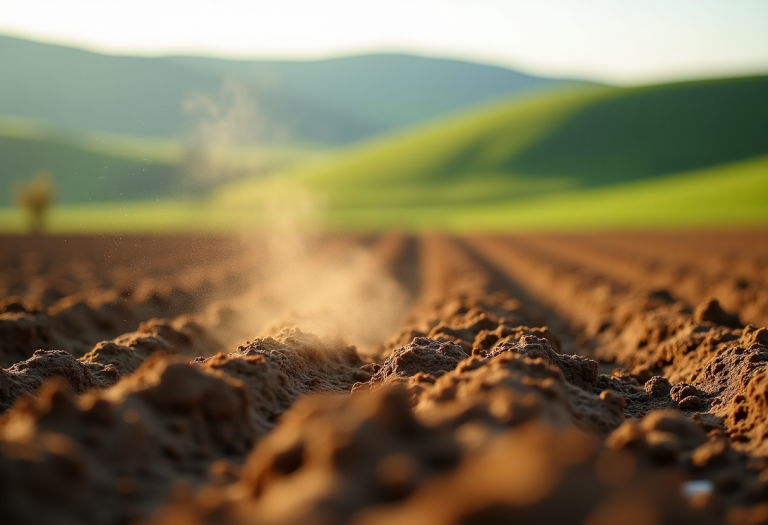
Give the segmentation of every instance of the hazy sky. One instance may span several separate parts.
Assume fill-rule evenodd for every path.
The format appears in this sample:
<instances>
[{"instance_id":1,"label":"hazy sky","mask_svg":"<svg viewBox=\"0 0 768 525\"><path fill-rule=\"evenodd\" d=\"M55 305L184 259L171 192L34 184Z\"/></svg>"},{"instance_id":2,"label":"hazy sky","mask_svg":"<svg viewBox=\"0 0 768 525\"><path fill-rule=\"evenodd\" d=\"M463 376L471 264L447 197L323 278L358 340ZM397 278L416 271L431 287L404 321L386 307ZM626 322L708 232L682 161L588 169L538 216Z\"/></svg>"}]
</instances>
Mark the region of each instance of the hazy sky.
<instances>
[{"instance_id":1,"label":"hazy sky","mask_svg":"<svg viewBox=\"0 0 768 525\"><path fill-rule=\"evenodd\" d=\"M768 0L273 0L0 0L0 32L81 46L100 51L136 54L190 53L223 56L279 58L311 58L372 52L396 51L463 58L515 67L539 74L586 77L619 83L638 83L768 71Z\"/></svg>"}]
</instances>

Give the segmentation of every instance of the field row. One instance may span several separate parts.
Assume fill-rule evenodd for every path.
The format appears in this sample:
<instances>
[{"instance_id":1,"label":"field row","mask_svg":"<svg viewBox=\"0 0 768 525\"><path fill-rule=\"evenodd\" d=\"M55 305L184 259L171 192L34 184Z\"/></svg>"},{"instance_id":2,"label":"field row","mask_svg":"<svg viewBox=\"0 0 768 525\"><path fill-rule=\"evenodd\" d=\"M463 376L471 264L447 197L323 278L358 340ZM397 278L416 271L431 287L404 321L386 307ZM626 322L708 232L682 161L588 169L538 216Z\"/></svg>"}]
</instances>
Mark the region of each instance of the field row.
<instances>
[{"instance_id":1,"label":"field row","mask_svg":"<svg viewBox=\"0 0 768 525\"><path fill-rule=\"evenodd\" d=\"M768 254L765 233L502 236L301 236L285 232L273 237L132 237L2 238L0 333L0 479L11 480L0 501L13 522L122 523L143 519L153 523L469 523L614 522L646 511L654 523L755 523L768 500L766 407L768 347L766 284Z\"/></svg>"}]
</instances>

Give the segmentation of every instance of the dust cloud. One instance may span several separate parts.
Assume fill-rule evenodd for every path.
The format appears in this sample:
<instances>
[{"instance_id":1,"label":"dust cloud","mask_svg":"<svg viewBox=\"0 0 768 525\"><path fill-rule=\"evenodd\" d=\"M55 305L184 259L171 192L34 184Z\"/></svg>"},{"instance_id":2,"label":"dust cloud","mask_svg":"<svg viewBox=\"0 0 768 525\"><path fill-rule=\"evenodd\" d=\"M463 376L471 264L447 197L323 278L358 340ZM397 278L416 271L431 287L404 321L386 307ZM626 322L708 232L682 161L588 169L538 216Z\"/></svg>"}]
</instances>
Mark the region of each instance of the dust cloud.
<instances>
[{"instance_id":1,"label":"dust cloud","mask_svg":"<svg viewBox=\"0 0 768 525\"><path fill-rule=\"evenodd\" d=\"M228 304L221 322L226 328L226 342L231 345L256 337L278 335L283 329L295 327L304 332L313 333L330 343L328 347L339 348L346 344L352 344L362 351L372 348L392 334L402 321L410 300L410 295L398 281L377 250L381 242L379 238L351 235L341 236L324 233L316 226L323 216L323 200L298 184L286 184L281 191L273 193L263 205L263 222L257 230L245 233L242 238L243 246L254 265L247 292Z\"/></svg>"},{"instance_id":2,"label":"dust cloud","mask_svg":"<svg viewBox=\"0 0 768 525\"><path fill-rule=\"evenodd\" d=\"M249 175L260 168L261 162L251 146L257 142L262 127L257 104L245 85L233 79L226 79L217 95L198 93L188 97L183 103L183 109L188 121L185 136L185 150L182 169L186 182L194 186L209 187L216 184Z\"/></svg>"},{"instance_id":3,"label":"dust cloud","mask_svg":"<svg viewBox=\"0 0 768 525\"><path fill-rule=\"evenodd\" d=\"M335 342L353 344L362 349L371 347L389 336L397 327L408 304L409 296L376 255L377 239L370 238L361 243L359 237L326 235L319 227L326 207L323 198L299 183L274 172L268 195L260 195L251 207L260 217L257 225L242 235L243 248L253 262L253 271L243 293L210 306L220 326L217 334L228 349L256 336L277 335L283 328L295 327ZM242 176L263 176L253 156L238 156L238 151L255 151L267 130L259 118L258 106L245 85L228 79L216 96L199 94L187 99L183 106L192 123L188 132L188 156L185 169L191 184L210 187Z\"/></svg>"}]
</instances>

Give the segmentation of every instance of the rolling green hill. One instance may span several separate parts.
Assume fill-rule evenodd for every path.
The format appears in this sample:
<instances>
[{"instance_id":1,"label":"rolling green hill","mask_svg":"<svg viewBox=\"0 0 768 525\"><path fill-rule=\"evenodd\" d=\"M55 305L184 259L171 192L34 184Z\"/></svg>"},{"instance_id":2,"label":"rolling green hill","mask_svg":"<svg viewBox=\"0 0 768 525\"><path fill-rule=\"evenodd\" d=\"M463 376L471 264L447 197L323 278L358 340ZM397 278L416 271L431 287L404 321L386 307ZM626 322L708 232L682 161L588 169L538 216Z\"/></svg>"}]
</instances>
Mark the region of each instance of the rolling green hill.
<instances>
[{"instance_id":1,"label":"rolling green hill","mask_svg":"<svg viewBox=\"0 0 768 525\"><path fill-rule=\"evenodd\" d=\"M351 148L321 164L291 174L291 180L323 198L331 209L457 204L517 199L545 193L646 179L732 162L768 153L768 76L673 84L629 89L598 87L575 89L493 104L472 112ZM255 195L265 195L262 180L224 187L218 195L224 201L245 203Z\"/></svg>"},{"instance_id":2,"label":"rolling green hill","mask_svg":"<svg viewBox=\"0 0 768 525\"><path fill-rule=\"evenodd\" d=\"M0 115L37 119L62 128L81 131L99 131L149 137L177 138L195 129L201 115L184 111L184 102L202 94L221 108L242 109L236 105L246 103L255 107L248 130L261 141L321 144L346 143L425 121L496 98L526 93L540 89L582 83L570 80L542 78L499 67L452 60L402 55L373 55L311 61L232 60L197 57L144 57L112 56L0 35ZM238 98L222 92L226 82L239 86Z\"/></svg>"},{"instance_id":3,"label":"rolling green hill","mask_svg":"<svg viewBox=\"0 0 768 525\"><path fill-rule=\"evenodd\" d=\"M480 230L711 226L768 225L768 100L768 76L761 76L632 88L586 87L537 94L523 99L493 103L485 107L306 160L269 176L242 180L218 187L208 199L68 206L53 211L57 228L155 231L161 229L221 229L269 225L275 216L310 226L365 230L396 228L417 231L439 228L455 231ZM21 228L21 213L0 211L6 229Z\"/></svg>"},{"instance_id":4,"label":"rolling green hill","mask_svg":"<svg viewBox=\"0 0 768 525\"><path fill-rule=\"evenodd\" d=\"M364 231L398 230L417 232L439 229L455 233L595 229L657 229L751 227L768 227L768 154L756 158L674 175L605 186L566 190L511 201L471 202L460 205L409 206L329 209L322 215L307 215L295 226ZM172 201L97 203L53 208L49 223L52 232L154 232L225 231L270 227L275 223L258 207L238 207L214 201ZM25 218L20 209L0 208L0 231L25 231ZM292 213L298 212L288 198L273 206L286 208Z\"/></svg>"},{"instance_id":5,"label":"rolling green hill","mask_svg":"<svg viewBox=\"0 0 768 525\"><path fill-rule=\"evenodd\" d=\"M466 233L477 231L502 232L506 231L660 229L749 227L768 227L768 155L722 165L660 177L626 182L620 184L569 189L536 195L521 199L480 202L469 202L461 206L447 205L356 208L330 208L323 218L326 227L347 230L378 231L396 229L419 232L437 228L451 232Z\"/></svg>"},{"instance_id":6,"label":"rolling green hill","mask_svg":"<svg viewBox=\"0 0 768 525\"><path fill-rule=\"evenodd\" d=\"M471 112L350 148L335 156L272 180L245 181L221 188L214 195L220 205L257 206L289 191L283 188L292 185L311 195L324 210L326 221L335 227L379 228L390 227L414 228L445 227L456 230L471 228L547 227L610 224L642 225L711 224L719 221L768 223L768 98L768 76L762 76L631 88L591 87L537 95L523 100L496 103Z\"/></svg>"},{"instance_id":7,"label":"rolling green hill","mask_svg":"<svg viewBox=\"0 0 768 525\"><path fill-rule=\"evenodd\" d=\"M73 133L61 130L27 119L0 117L0 206L12 205L14 186L22 183L38 170L46 170L52 175L56 190L56 203L60 205L104 201L123 201L201 195L223 181L265 172L280 166L285 166L316 152L310 149L294 147L193 149L179 141L104 134Z\"/></svg>"},{"instance_id":8,"label":"rolling green hill","mask_svg":"<svg viewBox=\"0 0 768 525\"><path fill-rule=\"evenodd\" d=\"M768 152L768 76L670 84L641 88L617 90L612 94L579 109L544 138L507 160L506 169L536 176L561 176L565 174L576 177L584 184L597 185L657 176L730 162Z\"/></svg>"},{"instance_id":9,"label":"rolling green hill","mask_svg":"<svg viewBox=\"0 0 768 525\"><path fill-rule=\"evenodd\" d=\"M0 205L12 205L14 186L28 179L30 175L40 170L46 170L52 174L58 203L68 203L158 198L172 193L178 178L178 155L171 147L148 143L128 142L122 147L114 140L103 146L96 141L89 141L83 137L76 137L25 121L0 119L0 185L2 198Z\"/></svg>"}]
</instances>

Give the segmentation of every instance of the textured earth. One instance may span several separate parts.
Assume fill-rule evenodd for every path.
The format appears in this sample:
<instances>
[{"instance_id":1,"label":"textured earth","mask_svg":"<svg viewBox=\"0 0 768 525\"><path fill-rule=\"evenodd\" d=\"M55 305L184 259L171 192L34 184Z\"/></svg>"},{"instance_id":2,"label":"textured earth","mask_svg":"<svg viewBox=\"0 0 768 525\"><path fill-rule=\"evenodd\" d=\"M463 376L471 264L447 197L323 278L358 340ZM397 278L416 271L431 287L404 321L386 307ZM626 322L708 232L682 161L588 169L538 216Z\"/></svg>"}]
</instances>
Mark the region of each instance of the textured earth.
<instances>
[{"instance_id":1,"label":"textured earth","mask_svg":"<svg viewBox=\"0 0 768 525\"><path fill-rule=\"evenodd\" d=\"M658 525L683 523L749 525L768 522L768 231L447 237L435 234L422 237L282 234L268 237L0 237L0 519L1 523L112 524L469 524L546 523Z\"/></svg>"}]
</instances>

